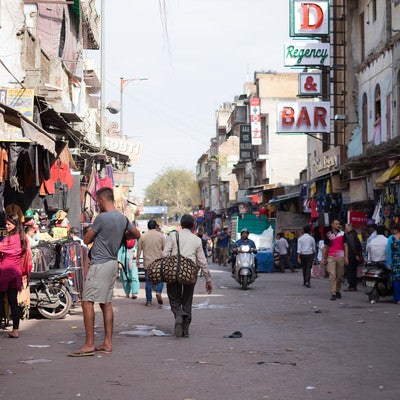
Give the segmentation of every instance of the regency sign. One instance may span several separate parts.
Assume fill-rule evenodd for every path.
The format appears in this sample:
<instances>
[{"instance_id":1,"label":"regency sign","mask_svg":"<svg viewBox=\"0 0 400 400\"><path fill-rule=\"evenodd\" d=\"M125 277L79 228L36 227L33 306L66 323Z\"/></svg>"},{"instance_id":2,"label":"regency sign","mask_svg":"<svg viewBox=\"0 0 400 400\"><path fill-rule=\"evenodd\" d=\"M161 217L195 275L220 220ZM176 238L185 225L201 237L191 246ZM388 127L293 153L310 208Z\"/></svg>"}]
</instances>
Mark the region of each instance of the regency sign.
<instances>
[{"instance_id":1,"label":"regency sign","mask_svg":"<svg viewBox=\"0 0 400 400\"><path fill-rule=\"evenodd\" d=\"M329 0L316 0L312 1L290 0L290 37L305 37L309 36L314 37L319 37L329 35Z\"/></svg>"},{"instance_id":2,"label":"regency sign","mask_svg":"<svg viewBox=\"0 0 400 400\"><path fill-rule=\"evenodd\" d=\"M284 65L289 67L298 66L330 66L330 43L295 41L285 44Z\"/></svg>"}]
</instances>

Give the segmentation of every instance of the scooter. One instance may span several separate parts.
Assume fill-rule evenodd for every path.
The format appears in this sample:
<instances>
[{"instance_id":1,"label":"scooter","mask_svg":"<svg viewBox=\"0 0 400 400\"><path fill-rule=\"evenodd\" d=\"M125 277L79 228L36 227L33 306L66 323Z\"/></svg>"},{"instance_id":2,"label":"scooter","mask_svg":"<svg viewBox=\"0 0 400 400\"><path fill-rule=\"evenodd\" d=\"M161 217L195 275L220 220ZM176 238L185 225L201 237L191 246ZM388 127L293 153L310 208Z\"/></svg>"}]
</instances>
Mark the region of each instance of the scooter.
<instances>
[{"instance_id":1,"label":"scooter","mask_svg":"<svg viewBox=\"0 0 400 400\"><path fill-rule=\"evenodd\" d=\"M64 270L59 270L55 269L41 272L31 272L29 284L30 292L30 310L35 309L44 317L48 319L60 319L65 317L70 310L73 304L72 296L73 292L69 279L70 272L68 269Z\"/></svg>"},{"instance_id":2,"label":"scooter","mask_svg":"<svg viewBox=\"0 0 400 400\"><path fill-rule=\"evenodd\" d=\"M245 290L247 289L249 284L253 283L257 277L255 262L255 258L254 254L258 251L256 249L252 249L249 245L240 245L236 250L237 255L233 272L233 278L240 284L242 289Z\"/></svg>"},{"instance_id":3,"label":"scooter","mask_svg":"<svg viewBox=\"0 0 400 400\"><path fill-rule=\"evenodd\" d=\"M363 271L363 275L362 279L364 284L366 287L366 294L368 295L369 301L372 304L378 302L381 297L389 296L393 294L392 287L392 283L390 274L390 270L387 269L385 264L381 262L367 262L367 263Z\"/></svg>"}]
</instances>

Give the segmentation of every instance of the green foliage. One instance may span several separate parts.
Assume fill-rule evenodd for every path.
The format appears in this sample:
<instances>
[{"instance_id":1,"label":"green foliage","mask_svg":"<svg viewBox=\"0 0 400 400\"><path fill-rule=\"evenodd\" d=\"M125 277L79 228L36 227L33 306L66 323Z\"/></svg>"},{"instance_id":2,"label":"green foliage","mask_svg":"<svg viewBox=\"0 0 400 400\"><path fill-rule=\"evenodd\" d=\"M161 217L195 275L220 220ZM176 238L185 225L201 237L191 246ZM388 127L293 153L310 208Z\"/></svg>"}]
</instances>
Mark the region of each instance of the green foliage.
<instances>
[{"instance_id":1,"label":"green foliage","mask_svg":"<svg viewBox=\"0 0 400 400\"><path fill-rule=\"evenodd\" d=\"M193 172L183 169L174 169L170 167L161 173L145 190L145 205L162 206L168 206L168 216L171 217L180 216L186 213L191 212L194 206L198 206L200 202L199 187Z\"/></svg>"}]
</instances>

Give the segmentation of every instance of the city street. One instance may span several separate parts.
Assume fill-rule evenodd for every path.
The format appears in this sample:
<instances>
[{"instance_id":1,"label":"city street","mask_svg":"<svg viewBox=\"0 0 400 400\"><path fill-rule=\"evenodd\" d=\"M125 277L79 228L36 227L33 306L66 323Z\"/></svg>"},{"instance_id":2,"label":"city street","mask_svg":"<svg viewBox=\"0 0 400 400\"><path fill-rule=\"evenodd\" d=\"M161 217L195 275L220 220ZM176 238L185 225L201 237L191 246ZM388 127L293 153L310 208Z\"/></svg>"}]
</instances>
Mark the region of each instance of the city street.
<instances>
[{"instance_id":1,"label":"city street","mask_svg":"<svg viewBox=\"0 0 400 400\"><path fill-rule=\"evenodd\" d=\"M311 288L302 287L302 272L263 273L246 292L231 278L230 268L211 264L214 287L212 296L205 293L203 278L199 278L196 288L193 315L189 338L176 338L173 334L173 320L164 288L164 305L161 309L153 299L153 307L146 307L142 282L138 300L124 298L119 281L115 290L115 328L112 354L97 354L93 357L71 358L66 355L82 345L84 333L81 309L77 308L64 320L33 319L21 322L20 338L16 340L7 339L3 331L0 340L0 398L15 399L74 399L101 400L116 399L203 400L217 399L228 400L260 399L279 400L380 400L398 400L400 391L400 382L396 374L400 369L399 349L400 307L391 303L389 299L370 305L362 289L357 292L343 292L342 300L330 301L327 279L313 279ZM96 322L97 343L101 341L103 332L101 314L97 307ZM235 330L242 333L242 338L228 338Z\"/></svg>"}]
</instances>

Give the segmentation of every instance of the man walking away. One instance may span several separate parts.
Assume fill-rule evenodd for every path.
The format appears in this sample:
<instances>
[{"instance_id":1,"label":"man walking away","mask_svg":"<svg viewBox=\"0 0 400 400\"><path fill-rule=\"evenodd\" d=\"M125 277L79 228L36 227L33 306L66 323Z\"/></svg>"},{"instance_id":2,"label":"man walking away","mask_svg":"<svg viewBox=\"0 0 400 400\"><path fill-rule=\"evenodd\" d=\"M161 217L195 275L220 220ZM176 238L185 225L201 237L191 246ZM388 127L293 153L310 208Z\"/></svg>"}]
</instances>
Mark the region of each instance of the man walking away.
<instances>
[{"instance_id":1,"label":"man walking away","mask_svg":"<svg viewBox=\"0 0 400 400\"><path fill-rule=\"evenodd\" d=\"M279 253L279 260L280 272L285 272L285 268L290 268L293 273L294 271L293 267L290 266L289 259L289 245L283 233L278 233L277 236L277 246Z\"/></svg>"},{"instance_id":2,"label":"man walking away","mask_svg":"<svg viewBox=\"0 0 400 400\"><path fill-rule=\"evenodd\" d=\"M227 266L228 247L229 243L229 239L228 228L224 227L222 231L218 235L218 240L217 245L219 249L219 257L218 261L219 265Z\"/></svg>"},{"instance_id":3,"label":"man walking away","mask_svg":"<svg viewBox=\"0 0 400 400\"><path fill-rule=\"evenodd\" d=\"M148 223L148 230L140 239L138 244L137 259L137 263L139 263L141 253L143 252L143 263L145 271L145 278L146 306L152 306L152 283L148 280L147 268L153 261L162 257L165 246L166 240L163 234L157 230L158 223L154 220L150 220ZM164 283L161 282L156 285L156 297L157 301L160 306L163 304L162 293Z\"/></svg>"},{"instance_id":4,"label":"man walking away","mask_svg":"<svg viewBox=\"0 0 400 400\"><path fill-rule=\"evenodd\" d=\"M303 233L298 240L297 246L298 264L301 265L303 273L303 285L310 288L311 271L313 260L315 256L316 252L316 246L315 239L310 235L311 230L309 225L303 226Z\"/></svg>"}]
</instances>

